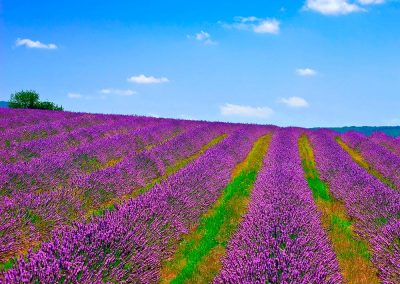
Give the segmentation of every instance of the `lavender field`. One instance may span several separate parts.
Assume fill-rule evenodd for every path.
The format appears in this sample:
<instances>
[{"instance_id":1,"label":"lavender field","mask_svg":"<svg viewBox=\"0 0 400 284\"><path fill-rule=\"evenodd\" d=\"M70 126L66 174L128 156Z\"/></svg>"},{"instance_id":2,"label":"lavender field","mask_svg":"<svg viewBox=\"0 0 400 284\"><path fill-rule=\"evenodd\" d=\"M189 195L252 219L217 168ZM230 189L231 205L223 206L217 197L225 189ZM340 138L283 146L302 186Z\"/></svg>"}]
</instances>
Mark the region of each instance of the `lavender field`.
<instances>
[{"instance_id":1,"label":"lavender field","mask_svg":"<svg viewBox=\"0 0 400 284\"><path fill-rule=\"evenodd\" d=\"M34 110L0 109L0 283L400 283L400 139L377 132L369 136L352 131L341 134L332 130L311 130L300 128L283 128L274 126L165 119L136 116L110 115Z\"/></svg>"}]
</instances>

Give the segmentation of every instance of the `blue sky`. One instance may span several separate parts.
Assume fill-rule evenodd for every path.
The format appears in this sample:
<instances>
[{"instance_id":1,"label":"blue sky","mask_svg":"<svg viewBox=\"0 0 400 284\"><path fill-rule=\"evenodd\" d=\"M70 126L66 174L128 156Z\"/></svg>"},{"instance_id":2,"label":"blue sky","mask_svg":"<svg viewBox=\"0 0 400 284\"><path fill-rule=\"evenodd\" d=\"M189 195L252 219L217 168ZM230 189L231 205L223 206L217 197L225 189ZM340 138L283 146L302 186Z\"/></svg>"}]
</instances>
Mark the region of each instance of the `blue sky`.
<instances>
[{"instance_id":1,"label":"blue sky","mask_svg":"<svg viewBox=\"0 0 400 284\"><path fill-rule=\"evenodd\" d=\"M42 98L62 104L66 110L108 113L134 114L181 118L303 126L400 125L400 1L371 0L233 1L91 1L56 1L0 0L0 100L7 100L11 93L23 89L33 89L39 92Z\"/></svg>"}]
</instances>

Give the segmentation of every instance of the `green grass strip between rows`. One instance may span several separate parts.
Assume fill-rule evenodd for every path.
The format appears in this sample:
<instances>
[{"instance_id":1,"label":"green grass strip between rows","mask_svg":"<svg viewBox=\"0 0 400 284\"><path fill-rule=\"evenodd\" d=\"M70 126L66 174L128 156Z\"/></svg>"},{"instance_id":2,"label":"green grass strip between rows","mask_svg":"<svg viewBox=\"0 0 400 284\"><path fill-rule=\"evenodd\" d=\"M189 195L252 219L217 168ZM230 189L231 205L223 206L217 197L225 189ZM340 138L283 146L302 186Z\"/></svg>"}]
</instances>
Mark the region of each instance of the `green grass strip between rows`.
<instances>
[{"instance_id":1,"label":"green grass strip between rows","mask_svg":"<svg viewBox=\"0 0 400 284\"><path fill-rule=\"evenodd\" d=\"M338 260L342 274L346 283L379 283L376 270L373 266L370 260L371 256L366 242L360 239L353 230L353 221L347 214L345 206L331 195L328 185L320 179L319 173L316 167L314 155L312 147L306 135L302 135L299 140L299 151L305 176L318 209L321 213L322 224L330 239Z\"/></svg>"},{"instance_id":2,"label":"green grass strip between rows","mask_svg":"<svg viewBox=\"0 0 400 284\"><path fill-rule=\"evenodd\" d=\"M253 148L244 162L240 164L236 176L230 184L224 189L222 194L214 206L201 218L199 226L192 232L180 243L172 261L167 262L162 270L161 282L180 283L209 283L217 274L221 266L221 257L225 254L225 249L231 236L236 230L243 216L246 212L252 188L257 176L258 172L262 166L264 157L272 135L267 135L262 137L254 144Z\"/></svg>"}]
</instances>

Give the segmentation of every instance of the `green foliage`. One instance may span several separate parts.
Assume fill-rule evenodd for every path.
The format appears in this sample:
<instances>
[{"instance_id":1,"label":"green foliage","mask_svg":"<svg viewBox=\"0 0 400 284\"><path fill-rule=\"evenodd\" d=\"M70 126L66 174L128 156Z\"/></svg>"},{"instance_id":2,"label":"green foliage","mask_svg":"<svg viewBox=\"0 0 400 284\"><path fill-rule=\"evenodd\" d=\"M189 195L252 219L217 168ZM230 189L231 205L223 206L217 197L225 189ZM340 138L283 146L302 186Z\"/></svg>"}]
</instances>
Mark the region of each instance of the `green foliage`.
<instances>
[{"instance_id":1,"label":"green foliage","mask_svg":"<svg viewBox=\"0 0 400 284\"><path fill-rule=\"evenodd\" d=\"M62 111L63 109L63 107L61 106L59 106L52 102L46 101L42 101L44 102L38 102L38 104L36 106L37 109L50 110L55 110Z\"/></svg>"},{"instance_id":2,"label":"green foliage","mask_svg":"<svg viewBox=\"0 0 400 284\"><path fill-rule=\"evenodd\" d=\"M63 110L63 107L57 105L52 102L46 101L40 101L39 99L39 95L36 91L32 90L23 90L12 94L11 95L10 100L8 104L10 108L36 109L55 110L59 110L59 111Z\"/></svg>"},{"instance_id":3,"label":"green foliage","mask_svg":"<svg viewBox=\"0 0 400 284\"><path fill-rule=\"evenodd\" d=\"M14 264L17 261L13 258L12 258L7 261L3 263L0 263L0 272L2 271L6 271L12 268Z\"/></svg>"},{"instance_id":4,"label":"green foliage","mask_svg":"<svg viewBox=\"0 0 400 284\"><path fill-rule=\"evenodd\" d=\"M76 163L80 166L81 170L87 173L91 173L92 172L100 169L101 167L101 162L95 157L91 157L86 154L82 154L84 155L80 155L76 160Z\"/></svg>"},{"instance_id":5,"label":"green foliage","mask_svg":"<svg viewBox=\"0 0 400 284\"><path fill-rule=\"evenodd\" d=\"M39 216L31 211L32 210L28 209L27 210L25 214L26 219L31 221L32 224L35 224L36 223L41 219L40 216Z\"/></svg>"},{"instance_id":6,"label":"green foliage","mask_svg":"<svg viewBox=\"0 0 400 284\"><path fill-rule=\"evenodd\" d=\"M112 204L108 206L107 207L98 209L94 211L93 212L93 216L101 216L105 215L106 212L115 210L115 204Z\"/></svg>"},{"instance_id":7,"label":"green foliage","mask_svg":"<svg viewBox=\"0 0 400 284\"><path fill-rule=\"evenodd\" d=\"M330 200L330 196L328 191L327 186L319 177L315 178L307 178L308 184L312 191L312 192L314 199L316 199L320 198L325 201L329 201Z\"/></svg>"},{"instance_id":8,"label":"green foliage","mask_svg":"<svg viewBox=\"0 0 400 284\"><path fill-rule=\"evenodd\" d=\"M377 225L382 226L388 223L388 219L384 217L379 217L374 220L376 224L379 224Z\"/></svg>"},{"instance_id":9,"label":"green foliage","mask_svg":"<svg viewBox=\"0 0 400 284\"><path fill-rule=\"evenodd\" d=\"M367 244L363 241L358 239L354 234L352 227L353 225L351 221L347 220L342 217L338 215L334 214L331 218L330 222L331 230L336 232L337 236L341 236L342 239L350 242L353 249L351 250L346 250L338 251L337 254L338 257L344 259L349 258L353 258L358 255L369 261L371 257Z\"/></svg>"},{"instance_id":10,"label":"green foliage","mask_svg":"<svg viewBox=\"0 0 400 284\"><path fill-rule=\"evenodd\" d=\"M311 188L314 199L321 199L325 201L330 201L330 196L328 188L326 184L320 178L319 173L315 166L314 155L309 141L307 137L304 135L300 137L299 144L299 148L302 164L303 169L309 186Z\"/></svg>"},{"instance_id":11,"label":"green foliage","mask_svg":"<svg viewBox=\"0 0 400 284\"><path fill-rule=\"evenodd\" d=\"M28 108L30 109L35 108L39 101L39 95L36 91L30 90L22 90L11 95L9 103L9 107L12 108Z\"/></svg>"}]
</instances>

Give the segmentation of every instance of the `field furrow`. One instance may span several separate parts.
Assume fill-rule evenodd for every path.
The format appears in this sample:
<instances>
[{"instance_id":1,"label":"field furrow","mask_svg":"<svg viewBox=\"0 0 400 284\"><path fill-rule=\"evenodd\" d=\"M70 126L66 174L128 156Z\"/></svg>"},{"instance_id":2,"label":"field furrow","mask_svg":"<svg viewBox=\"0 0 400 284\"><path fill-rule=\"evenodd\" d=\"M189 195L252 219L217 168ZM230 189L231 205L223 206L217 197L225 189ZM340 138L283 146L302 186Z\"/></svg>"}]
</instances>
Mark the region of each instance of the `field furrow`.
<instances>
[{"instance_id":1,"label":"field furrow","mask_svg":"<svg viewBox=\"0 0 400 284\"><path fill-rule=\"evenodd\" d=\"M384 133L380 132L374 132L369 138L371 141L375 143L384 147L399 157L400 157L400 140L393 137L389 136Z\"/></svg>"},{"instance_id":2,"label":"field furrow","mask_svg":"<svg viewBox=\"0 0 400 284\"><path fill-rule=\"evenodd\" d=\"M23 162L28 162L32 159L57 155L61 155L82 145L98 143L102 144L107 142L100 140L119 135L125 135L134 131L135 130L152 125L160 124L160 122L154 121L149 122L129 121L130 120L122 121L109 120L103 123L92 126L85 126L69 131L64 131L58 134L44 138L43 138L22 142L6 149L0 150L0 162L4 164Z\"/></svg>"},{"instance_id":3,"label":"field furrow","mask_svg":"<svg viewBox=\"0 0 400 284\"><path fill-rule=\"evenodd\" d=\"M325 230L329 236L338 260L343 277L344 283L379 283L376 269L372 266L371 257L367 243L361 239L353 230L353 221L348 215L345 208L341 202L333 197L327 184L320 179L320 176L315 164L314 153L307 136L303 135L299 140L299 150L302 161L304 172L309 186L312 191L313 197L318 209L321 213L322 223Z\"/></svg>"},{"instance_id":4,"label":"field furrow","mask_svg":"<svg viewBox=\"0 0 400 284\"><path fill-rule=\"evenodd\" d=\"M400 140L377 132L369 136L356 132L340 133L325 129L306 130L302 128L155 118L148 117L0 108L0 283L281 283L400 283Z\"/></svg>"},{"instance_id":5,"label":"field furrow","mask_svg":"<svg viewBox=\"0 0 400 284\"><path fill-rule=\"evenodd\" d=\"M74 167L71 159L69 164L64 161L56 168L51 168L56 173L58 169L64 171L62 176L50 175L50 168L43 168L41 173L39 168L32 168L32 172L37 175L27 175L23 173L33 184L25 182L22 188L12 187L12 191L8 194L10 188L6 188L5 195L1 197L0 201L2 205L1 212L4 217L0 222L4 233L0 237L0 264L12 257L18 255L48 239L52 230L62 225L68 225L75 221L81 220L91 212L97 209L98 204L103 204L116 197L110 192L105 191L102 187L80 188L75 185L78 181L95 176L99 171L88 173L82 170L80 166ZM151 146L150 142L166 143L176 129L175 124L167 128L165 124L163 130L152 127L140 130L136 133L138 138L149 138L141 140L142 150L146 150L144 146ZM142 152L139 147L134 148L132 144L126 142L124 146L129 154L124 161L135 156L134 151ZM12 175L7 184L15 185L16 181ZM115 168L117 164L106 169ZM59 179L52 183L47 181ZM53 184L51 188L48 183ZM43 179L38 178L43 175ZM157 136L153 137L154 132Z\"/></svg>"},{"instance_id":6,"label":"field furrow","mask_svg":"<svg viewBox=\"0 0 400 284\"><path fill-rule=\"evenodd\" d=\"M231 235L233 234L241 220L242 216L246 213L252 187L258 172L261 167L271 138L271 133L258 139L249 154L243 162L237 165L233 172L231 181L222 193L215 204L202 216L199 226L192 229L190 233L184 237L178 246L177 250L172 258L165 263L161 271L161 283L209 283L217 274L222 266L221 259L225 255L226 245Z\"/></svg>"},{"instance_id":7,"label":"field furrow","mask_svg":"<svg viewBox=\"0 0 400 284\"><path fill-rule=\"evenodd\" d=\"M0 185L1 195L8 195L14 192L26 191L30 192L39 190L44 191L60 187L62 185L68 185L69 179L78 175L78 174L85 175L100 168L106 167L110 161L131 156L150 147L152 147L178 134L185 129L190 129L192 125L186 125L184 128L174 124L160 124L140 129L124 134L102 138L58 154L46 155L41 158L33 159L28 162L22 162L10 165L0 165L0 170L1 176Z\"/></svg>"},{"instance_id":8,"label":"field furrow","mask_svg":"<svg viewBox=\"0 0 400 284\"><path fill-rule=\"evenodd\" d=\"M214 279L214 283L337 283L342 281L342 277L339 271L339 266L329 240L322 227L319 214L303 174L302 166L298 152L297 141L299 134L299 130L290 128L283 130L276 131L270 145L267 158L254 186L249 209L238 231L229 242L226 256L222 262L223 266L218 276Z\"/></svg>"},{"instance_id":9,"label":"field furrow","mask_svg":"<svg viewBox=\"0 0 400 284\"><path fill-rule=\"evenodd\" d=\"M252 143L262 134L263 128L249 128L235 132L216 146L208 150L196 160L150 190L103 216L93 218L89 223L78 224L73 228L58 231L51 242L43 244L38 251L29 253L26 259L20 259L16 265L5 273L6 281L17 282L24 278L39 282L76 281L82 283L91 283L103 281L118 282L122 281L133 282L155 282L159 276L159 268L162 261L171 254L170 244L188 230L192 224L198 222L200 216L215 202L221 191L229 181L231 172L236 164L242 160L250 150Z\"/></svg>"},{"instance_id":10,"label":"field furrow","mask_svg":"<svg viewBox=\"0 0 400 284\"><path fill-rule=\"evenodd\" d=\"M400 157L398 157L385 148L372 142L364 134L353 132L348 132L343 134L338 138L338 142L360 166L364 167L368 172L376 177L388 186L396 190L400 191Z\"/></svg>"},{"instance_id":11,"label":"field furrow","mask_svg":"<svg viewBox=\"0 0 400 284\"><path fill-rule=\"evenodd\" d=\"M378 270L378 275L381 281L385 283L396 283L400 277L399 269L400 257L400 246L398 242L398 237L400 234L400 193L391 189L356 163L351 157L335 140L336 133L328 131L321 131L308 134L314 151L316 165L322 180L327 183L333 197L343 203L347 212L349 217L353 220L353 229L355 233L363 239L367 240L372 254L372 261Z\"/></svg>"}]
</instances>

